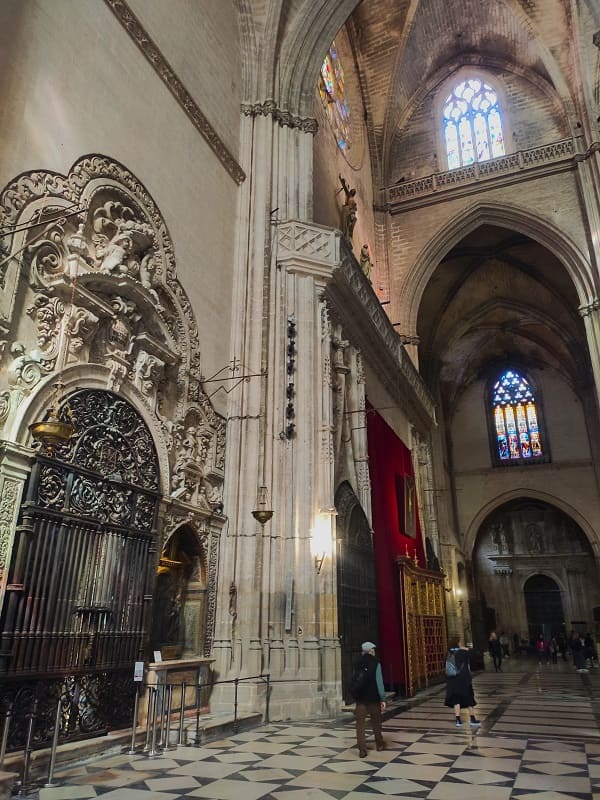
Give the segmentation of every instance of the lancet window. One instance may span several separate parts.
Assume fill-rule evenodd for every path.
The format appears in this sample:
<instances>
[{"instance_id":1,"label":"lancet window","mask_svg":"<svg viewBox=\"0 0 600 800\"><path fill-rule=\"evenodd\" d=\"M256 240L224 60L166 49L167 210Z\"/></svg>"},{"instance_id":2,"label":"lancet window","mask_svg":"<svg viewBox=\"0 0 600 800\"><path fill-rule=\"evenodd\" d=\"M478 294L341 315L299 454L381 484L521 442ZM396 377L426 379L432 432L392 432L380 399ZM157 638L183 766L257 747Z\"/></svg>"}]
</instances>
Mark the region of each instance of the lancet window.
<instances>
[{"instance_id":1,"label":"lancet window","mask_svg":"<svg viewBox=\"0 0 600 800\"><path fill-rule=\"evenodd\" d=\"M529 463L546 460L545 446L542 441L540 411L531 383L515 369L506 369L498 378L491 388L490 409L493 419L495 463L504 464L524 462Z\"/></svg>"},{"instance_id":2,"label":"lancet window","mask_svg":"<svg viewBox=\"0 0 600 800\"><path fill-rule=\"evenodd\" d=\"M342 151L350 150L351 143L350 107L346 97L344 71L337 53L335 42L333 42L322 64L318 84L319 93L329 120L335 135L338 146Z\"/></svg>"},{"instance_id":3,"label":"lancet window","mask_svg":"<svg viewBox=\"0 0 600 800\"><path fill-rule=\"evenodd\" d=\"M478 78L472 78L460 82L455 86L446 99L443 106L443 133L449 170L477 162L481 162L504 155L505 149L500 105L497 91L491 86Z\"/></svg>"}]
</instances>

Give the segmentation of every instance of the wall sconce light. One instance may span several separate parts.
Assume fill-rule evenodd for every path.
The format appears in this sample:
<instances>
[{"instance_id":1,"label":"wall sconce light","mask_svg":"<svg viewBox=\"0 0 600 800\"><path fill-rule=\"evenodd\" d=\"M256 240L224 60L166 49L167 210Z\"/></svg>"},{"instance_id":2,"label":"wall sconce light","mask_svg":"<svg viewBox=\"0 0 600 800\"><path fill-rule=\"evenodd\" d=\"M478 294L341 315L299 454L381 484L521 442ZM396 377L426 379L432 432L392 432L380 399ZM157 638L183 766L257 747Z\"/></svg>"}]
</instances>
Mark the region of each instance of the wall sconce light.
<instances>
[{"instance_id":1,"label":"wall sconce light","mask_svg":"<svg viewBox=\"0 0 600 800\"><path fill-rule=\"evenodd\" d=\"M259 486L257 494L256 507L251 513L254 518L263 526L269 521L270 521L273 515L273 510L271 509L268 494L267 487L263 486Z\"/></svg>"},{"instance_id":2,"label":"wall sconce light","mask_svg":"<svg viewBox=\"0 0 600 800\"><path fill-rule=\"evenodd\" d=\"M319 575L326 556L332 552L332 519L337 512L333 509L321 509L315 518L315 522L311 532L311 551L314 558L315 570Z\"/></svg>"}]
</instances>

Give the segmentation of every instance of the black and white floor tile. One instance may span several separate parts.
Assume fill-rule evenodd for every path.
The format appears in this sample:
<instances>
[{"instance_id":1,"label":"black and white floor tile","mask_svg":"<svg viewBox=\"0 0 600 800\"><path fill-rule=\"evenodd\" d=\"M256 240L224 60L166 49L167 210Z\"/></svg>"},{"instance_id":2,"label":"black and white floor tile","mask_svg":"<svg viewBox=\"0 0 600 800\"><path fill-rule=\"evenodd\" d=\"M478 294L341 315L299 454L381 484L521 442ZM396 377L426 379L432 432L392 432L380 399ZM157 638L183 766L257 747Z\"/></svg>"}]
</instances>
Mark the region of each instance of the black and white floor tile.
<instances>
[{"instance_id":1,"label":"black and white floor tile","mask_svg":"<svg viewBox=\"0 0 600 800\"><path fill-rule=\"evenodd\" d=\"M349 715L336 722L273 724L199 747L179 747L151 761L142 755L107 757L94 763L69 769L58 775L60 788L40 790L39 800L182 800L189 797L216 800L371 800L386 798L453 800L600 800L600 707L597 700L600 688L600 670L581 676L563 666L512 664L510 672L486 673L476 677L477 712L483 725L472 729L465 715L463 728L456 729L451 711L443 706L443 689L435 690L411 708L386 719L384 727L387 749L378 753L371 745L367 759L360 759L356 750L353 721Z\"/></svg>"}]
</instances>

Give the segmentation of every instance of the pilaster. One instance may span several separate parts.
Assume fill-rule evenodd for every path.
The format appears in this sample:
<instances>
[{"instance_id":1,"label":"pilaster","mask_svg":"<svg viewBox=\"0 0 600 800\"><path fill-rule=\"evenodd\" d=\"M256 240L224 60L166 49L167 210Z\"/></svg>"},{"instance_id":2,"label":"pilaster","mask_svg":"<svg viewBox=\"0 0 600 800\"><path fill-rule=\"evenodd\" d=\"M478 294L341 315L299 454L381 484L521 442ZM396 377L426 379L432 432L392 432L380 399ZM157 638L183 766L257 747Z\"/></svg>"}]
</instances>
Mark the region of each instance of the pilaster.
<instances>
[{"instance_id":1,"label":"pilaster","mask_svg":"<svg viewBox=\"0 0 600 800\"><path fill-rule=\"evenodd\" d=\"M22 500L24 486L30 472L33 455L32 451L28 448L4 441L0 443L0 608L2 608L15 536L15 532Z\"/></svg>"}]
</instances>

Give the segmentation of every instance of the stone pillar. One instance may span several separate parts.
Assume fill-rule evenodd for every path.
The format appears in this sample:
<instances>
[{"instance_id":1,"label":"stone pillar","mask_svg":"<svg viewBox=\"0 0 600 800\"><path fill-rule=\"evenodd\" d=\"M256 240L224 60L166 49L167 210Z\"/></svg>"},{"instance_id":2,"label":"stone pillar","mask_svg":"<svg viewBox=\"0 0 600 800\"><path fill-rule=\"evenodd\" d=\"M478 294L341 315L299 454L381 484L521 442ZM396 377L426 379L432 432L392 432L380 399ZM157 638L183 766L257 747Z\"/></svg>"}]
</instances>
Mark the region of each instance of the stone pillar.
<instances>
[{"instance_id":1,"label":"stone pillar","mask_svg":"<svg viewBox=\"0 0 600 800\"><path fill-rule=\"evenodd\" d=\"M31 450L22 446L4 441L0 443L0 607L2 609L15 537L16 527L20 510L24 486L30 472L34 455Z\"/></svg>"},{"instance_id":2,"label":"stone pillar","mask_svg":"<svg viewBox=\"0 0 600 800\"><path fill-rule=\"evenodd\" d=\"M339 236L333 230L297 221L283 221L287 216L308 217L311 211L313 121L289 117L269 102L243 107L241 161L249 179L241 186L234 294L233 357L240 365L240 374L254 375L231 392L228 417L225 508L229 518L222 540L214 653L220 680L269 673L272 681L271 714L273 719L323 712L323 686L333 683L339 696L339 675L331 675L337 659L324 654L322 620L327 616L326 638L335 639L332 591L335 575L330 554L318 575L311 547L312 531L318 525L327 527L333 544L332 515L322 512L333 507L333 466L321 461L321 447L326 446L330 413L326 411L322 331L324 285L339 262ZM258 486L267 486L273 518L261 527L253 518ZM240 703L247 707L258 707L259 682L240 683ZM228 699L226 689L220 690L222 699Z\"/></svg>"}]
</instances>

